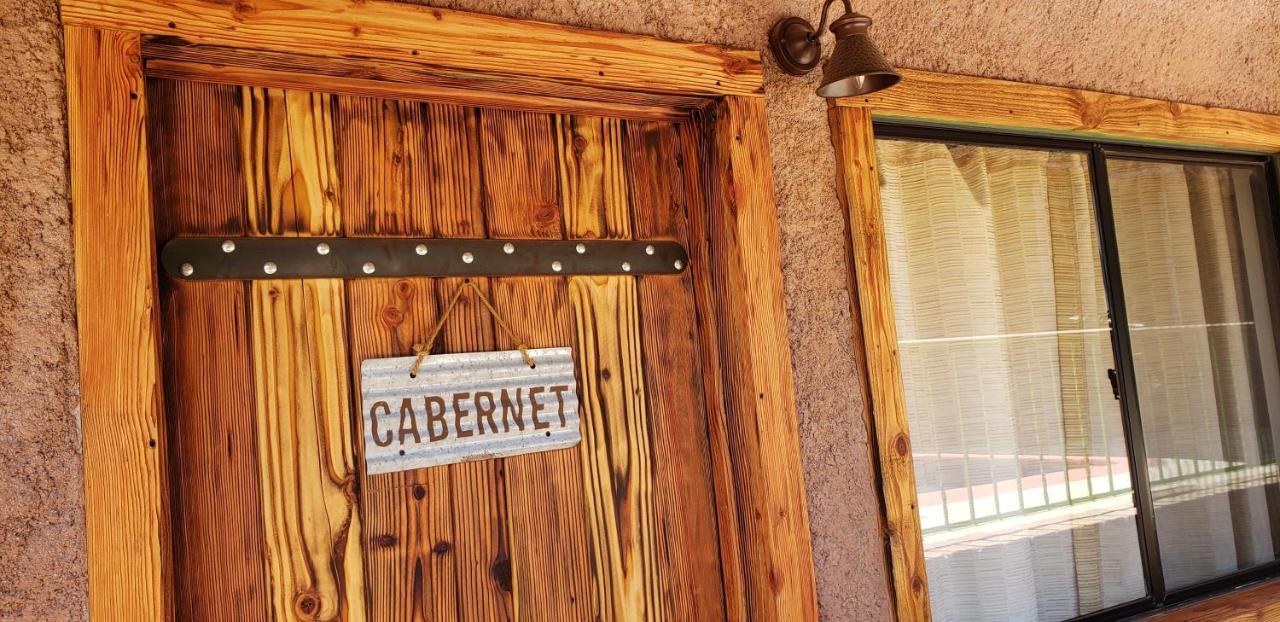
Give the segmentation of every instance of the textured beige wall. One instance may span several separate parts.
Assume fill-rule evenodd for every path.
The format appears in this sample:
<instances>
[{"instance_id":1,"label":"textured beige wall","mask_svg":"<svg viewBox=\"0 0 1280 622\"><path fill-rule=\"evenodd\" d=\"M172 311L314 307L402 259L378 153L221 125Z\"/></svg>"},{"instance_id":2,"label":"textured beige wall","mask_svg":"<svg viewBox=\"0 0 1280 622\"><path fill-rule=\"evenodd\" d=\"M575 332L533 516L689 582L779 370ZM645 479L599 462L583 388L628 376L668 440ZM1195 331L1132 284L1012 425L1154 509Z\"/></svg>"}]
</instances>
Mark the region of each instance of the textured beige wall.
<instances>
[{"instance_id":1,"label":"textured beige wall","mask_svg":"<svg viewBox=\"0 0 1280 622\"><path fill-rule=\"evenodd\" d=\"M69 230L61 53L56 10L49 0L0 0L0 295L0 532L0 620L77 620L84 617L84 567L71 252ZM873 32L892 61L901 66L1085 88L1143 96L1280 113L1280 8L1278 0L950 0L868 0L856 4L878 21ZM817 77L793 80L769 64L766 70L771 133L801 430L823 617L830 620L887 620L888 595L865 427L865 400L857 384L840 209L833 190L834 166L823 102L811 94ZM799 13L815 21L819 0L712 0L705 2L666 0L446 0L440 6L751 48L762 48L769 25L783 14Z\"/></svg>"}]
</instances>

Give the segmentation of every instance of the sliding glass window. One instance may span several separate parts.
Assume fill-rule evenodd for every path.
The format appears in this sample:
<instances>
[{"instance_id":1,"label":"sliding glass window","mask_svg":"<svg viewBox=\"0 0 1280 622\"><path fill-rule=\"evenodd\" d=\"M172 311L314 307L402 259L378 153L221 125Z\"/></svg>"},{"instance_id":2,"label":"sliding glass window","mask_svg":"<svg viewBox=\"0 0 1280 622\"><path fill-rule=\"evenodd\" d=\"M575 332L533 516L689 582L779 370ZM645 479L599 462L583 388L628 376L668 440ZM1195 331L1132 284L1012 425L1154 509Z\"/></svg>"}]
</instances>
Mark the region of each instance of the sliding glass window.
<instances>
[{"instance_id":1,"label":"sliding glass window","mask_svg":"<svg viewBox=\"0 0 1280 622\"><path fill-rule=\"evenodd\" d=\"M1064 620L1159 604L1168 594L1275 561L1280 538L1280 502L1269 413L1280 412L1275 286L1280 270L1272 211L1262 164L1152 159L1147 152L1112 152L1092 143L979 136L944 131L877 127L882 208L933 615L936 620Z\"/></svg>"}]
</instances>

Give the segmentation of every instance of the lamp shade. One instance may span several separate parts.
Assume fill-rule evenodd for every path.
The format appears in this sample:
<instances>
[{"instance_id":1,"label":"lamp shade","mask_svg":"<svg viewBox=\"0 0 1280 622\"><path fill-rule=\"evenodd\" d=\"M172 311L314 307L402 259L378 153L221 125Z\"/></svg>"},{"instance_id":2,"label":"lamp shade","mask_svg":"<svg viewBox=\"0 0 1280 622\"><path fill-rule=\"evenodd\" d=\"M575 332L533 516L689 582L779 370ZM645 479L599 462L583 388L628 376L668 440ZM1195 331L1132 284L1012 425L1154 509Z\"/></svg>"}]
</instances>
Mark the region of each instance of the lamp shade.
<instances>
[{"instance_id":1,"label":"lamp shade","mask_svg":"<svg viewBox=\"0 0 1280 622\"><path fill-rule=\"evenodd\" d=\"M872 21L869 17L854 12L841 17L831 24L830 28L836 37L836 43L832 53L823 67L823 77L816 92L820 97L832 98L862 95L891 87L900 81L901 77L887 61L868 34Z\"/></svg>"}]
</instances>

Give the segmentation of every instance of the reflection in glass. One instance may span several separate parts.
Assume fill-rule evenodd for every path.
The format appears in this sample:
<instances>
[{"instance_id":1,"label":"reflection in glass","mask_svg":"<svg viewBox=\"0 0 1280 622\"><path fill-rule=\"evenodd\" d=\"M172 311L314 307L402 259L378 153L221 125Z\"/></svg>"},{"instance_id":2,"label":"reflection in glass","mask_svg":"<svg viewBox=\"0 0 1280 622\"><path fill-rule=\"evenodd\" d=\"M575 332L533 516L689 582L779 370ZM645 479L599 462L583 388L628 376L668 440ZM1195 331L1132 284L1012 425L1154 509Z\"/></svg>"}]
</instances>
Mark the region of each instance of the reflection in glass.
<instances>
[{"instance_id":1,"label":"reflection in glass","mask_svg":"<svg viewBox=\"0 0 1280 622\"><path fill-rule=\"evenodd\" d=\"M1120 409L1107 375L1114 366L1087 160L1084 154L896 140L877 141L885 231L933 614L935 620L1063 620L1143 597L1145 590Z\"/></svg>"},{"instance_id":2,"label":"reflection in glass","mask_svg":"<svg viewBox=\"0 0 1280 622\"><path fill-rule=\"evenodd\" d=\"M1112 159L1108 169L1140 412L1156 509L1157 532L1167 586L1172 590L1274 560L1279 540L1273 531L1280 505L1270 413L1280 406L1280 375L1277 368L1274 286L1278 267L1273 225L1258 169Z\"/></svg>"}]
</instances>

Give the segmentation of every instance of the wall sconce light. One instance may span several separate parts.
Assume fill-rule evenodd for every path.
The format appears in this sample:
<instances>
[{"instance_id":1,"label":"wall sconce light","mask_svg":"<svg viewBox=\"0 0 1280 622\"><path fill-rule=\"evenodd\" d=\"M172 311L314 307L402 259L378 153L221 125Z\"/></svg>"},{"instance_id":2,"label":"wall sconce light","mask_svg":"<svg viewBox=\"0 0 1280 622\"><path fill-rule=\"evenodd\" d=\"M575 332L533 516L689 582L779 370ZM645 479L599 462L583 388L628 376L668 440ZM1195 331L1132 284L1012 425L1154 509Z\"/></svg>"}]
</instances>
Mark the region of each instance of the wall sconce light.
<instances>
[{"instance_id":1,"label":"wall sconce light","mask_svg":"<svg viewBox=\"0 0 1280 622\"><path fill-rule=\"evenodd\" d=\"M869 17L853 11L850 0L842 0L846 12L829 26L836 39L835 48L823 68L823 78L816 92L821 97L832 98L862 95L889 88L899 82L901 77L886 60L867 33L872 21ZM772 53L783 70L793 75L804 75L816 67L821 57L820 34L827 21L828 9L837 0L826 0L822 10L821 21L816 29L807 21L798 17L787 17L777 22L771 29L769 39Z\"/></svg>"}]
</instances>

